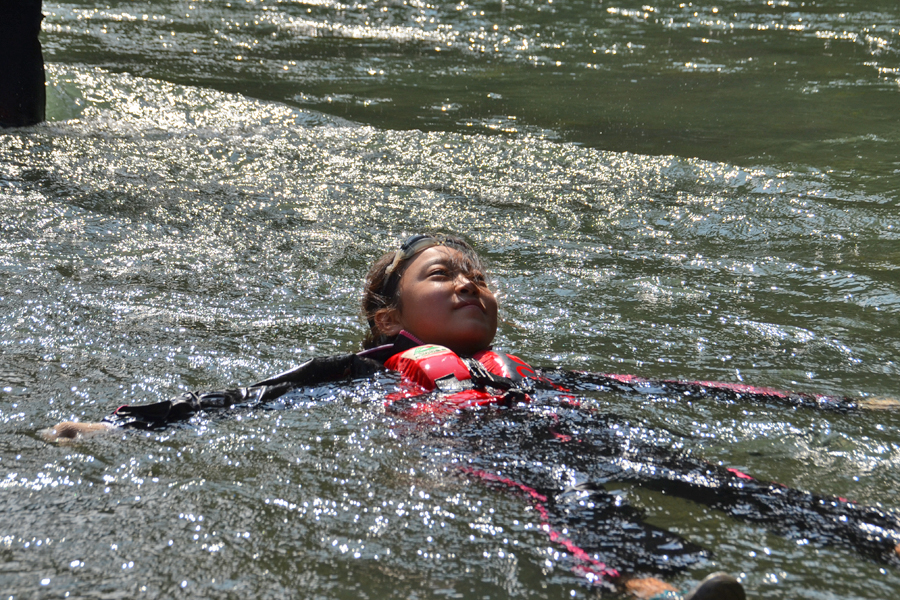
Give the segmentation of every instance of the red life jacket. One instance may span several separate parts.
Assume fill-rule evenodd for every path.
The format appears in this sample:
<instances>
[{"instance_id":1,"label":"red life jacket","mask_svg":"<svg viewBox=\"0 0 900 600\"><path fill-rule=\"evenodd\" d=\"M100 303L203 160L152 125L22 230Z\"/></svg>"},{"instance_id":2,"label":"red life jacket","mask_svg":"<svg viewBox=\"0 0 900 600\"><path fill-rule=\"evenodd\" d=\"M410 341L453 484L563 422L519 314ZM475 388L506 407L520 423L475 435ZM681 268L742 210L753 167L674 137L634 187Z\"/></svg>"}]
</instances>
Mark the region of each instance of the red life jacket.
<instances>
[{"instance_id":1,"label":"red life jacket","mask_svg":"<svg viewBox=\"0 0 900 600\"><path fill-rule=\"evenodd\" d=\"M527 397L522 389L528 379L538 378L533 368L517 357L488 350L477 353L470 359L464 359L446 347L435 345L422 345L394 355L385 362L385 367L400 372L403 377L401 392L387 396L386 407L402 399L413 398L438 390L442 394L430 396L422 402L416 403L409 409L414 413L435 413L442 414L471 407L510 402L514 399L527 402Z\"/></svg>"}]
</instances>

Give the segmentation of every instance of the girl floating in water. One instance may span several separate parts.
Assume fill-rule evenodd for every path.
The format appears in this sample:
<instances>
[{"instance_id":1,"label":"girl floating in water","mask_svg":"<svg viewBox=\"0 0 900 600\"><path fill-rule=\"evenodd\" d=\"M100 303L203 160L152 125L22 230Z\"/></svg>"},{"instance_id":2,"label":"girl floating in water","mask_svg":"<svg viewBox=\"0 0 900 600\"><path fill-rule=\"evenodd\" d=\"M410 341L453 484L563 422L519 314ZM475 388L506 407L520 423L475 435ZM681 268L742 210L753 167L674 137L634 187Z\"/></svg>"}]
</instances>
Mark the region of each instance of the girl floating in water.
<instances>
[{"instance_id":1,"label":"girl floating in water","mask_svg":"<svg viewBox=\"0 0 900 600\"><path fill-rule=\"evenodd\" d=\"M367 277L362 307L370 329L359 354L314 359L296 368L246 388L204 393L189 393L159 404L120 407L102 423L63 423L46 432L49 439L71 438L120 426L154 427L186 418L203 409L261 405L299 387L369 375L385 367L403 374L400 389L386 399L386 410L423 425L435 443L453 444L460 472L520 495L532 505L552 540L567 549L574 568L598 584L646 598L660 593L694 600L744 598L740 584L728 575L714 574L685 596L649 574L665 574L683 569L709 556L706 550L676 535L644 522L639 511L605 489L607 484L630 483L694 500L746 520L762 523L790 536L816 543L849 546L876 560L899 565L900 521L896 514L836 498L818 496L757 479L733 469L718 466L645 439L639 424L579 407L577 390L619 388L646 383L629 377L539 372L517 357L491 350L497 327L498 302L486 282L481 260L468 244L459 238L418 234L374 264ZM854 410L854 401L713 384L656 382L659 387L696 387L716 395L754 397L839 410ZM552 391L535 400L535 388ZM440 420L442 427L428 428Z\"/></svg>"}]
</instances>

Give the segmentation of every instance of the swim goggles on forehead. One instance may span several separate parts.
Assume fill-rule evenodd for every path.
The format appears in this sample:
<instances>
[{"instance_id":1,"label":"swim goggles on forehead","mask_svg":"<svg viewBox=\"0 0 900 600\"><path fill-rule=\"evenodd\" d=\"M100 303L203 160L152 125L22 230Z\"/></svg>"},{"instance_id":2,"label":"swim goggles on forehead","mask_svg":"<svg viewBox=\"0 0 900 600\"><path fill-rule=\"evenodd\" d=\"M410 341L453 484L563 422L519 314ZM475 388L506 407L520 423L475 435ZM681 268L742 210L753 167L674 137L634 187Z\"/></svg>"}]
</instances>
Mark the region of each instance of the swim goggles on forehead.
<instances>
[{"instance_id":1,"label":"swim goggles on forehead","mask_svg":"<svg viewBox=\"0 0 900 600\"><path fill-rule=\"evenodd\" d=\"M385 272L385 280L387 280L402 261L410 258L418 253L431 247L445 245L450 245L461 246L457 242L442 235L424 234L416 234L408 238L395 253L394 259Z\"/></svg>"}]
</instances>

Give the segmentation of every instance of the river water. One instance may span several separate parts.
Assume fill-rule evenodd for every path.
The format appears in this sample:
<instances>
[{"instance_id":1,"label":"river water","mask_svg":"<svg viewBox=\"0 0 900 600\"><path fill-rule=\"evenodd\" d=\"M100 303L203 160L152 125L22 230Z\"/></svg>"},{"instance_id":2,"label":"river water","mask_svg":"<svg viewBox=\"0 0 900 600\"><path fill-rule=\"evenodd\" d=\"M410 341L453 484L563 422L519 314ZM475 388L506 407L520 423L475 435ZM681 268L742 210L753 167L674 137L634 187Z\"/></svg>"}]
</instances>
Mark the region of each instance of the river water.
<instances>
[{"instance_id":1,"label":"river water","mask_svg":"<svg viewBox=\"0 0 900 600\"><path fill-rule=\"evenodd\" d=\"M183 390L247 384L317 355L356 351L364 329L356 307L367 264L413 231L461 232L488 258L502 304L498 345L544 367L747 383L784 389L875 398L900 395L900 7L886 0L663 2L564 0L459 2L208 1L46 2L42 37L48 77L48 123L0 133L0 587L3 598L119 597L276 598L574 598L600 594L574 570L564 547L552 545L526 498L467 478L453 467L453 452L380 410L390 377L310 390L265 410L199 416L189 424L151 433L126 432L69 445L47 445L37 432L61 419L97 420L122 403L162 400ZM900 508L900 413L868 411L844 415L711 399L596 392L586 402L649 428L682 449L786 485ZM684 586L719 568L740 575L752 598L891 598L900 585L900 571L839 548L799 542L689 502L634 487L616 490L655 522L711 550L714 557L671 579Z\"/></svg>"}]
</instances>

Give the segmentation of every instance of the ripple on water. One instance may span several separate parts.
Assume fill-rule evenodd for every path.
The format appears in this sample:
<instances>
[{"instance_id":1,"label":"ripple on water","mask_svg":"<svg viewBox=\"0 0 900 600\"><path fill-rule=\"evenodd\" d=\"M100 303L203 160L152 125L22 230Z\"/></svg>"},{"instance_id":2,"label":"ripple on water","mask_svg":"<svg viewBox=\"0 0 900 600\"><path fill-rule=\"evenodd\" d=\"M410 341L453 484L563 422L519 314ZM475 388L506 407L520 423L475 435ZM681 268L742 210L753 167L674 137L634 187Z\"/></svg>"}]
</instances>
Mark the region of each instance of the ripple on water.
<instances>
[{"instance_id":1,"label":"ripple on water","mask_svg":"<svg viewBox=\"0 0 900 600\"><path fill-rule=\"evenodd\" d=\"M0 371L0 502L5 516L0 552L16 570L5 574L11 589L111 593L140 592L166 598L185 588L205 597L293 595L299 585L323 596L454 595L535 596L587 593L561 549L550 544L521 497L463 478L452 465L463 453L377 410L387 382L311 390L264 411L202 417L162 432L117 434L73 446L47 446L34 432L63 418L97 419L120 403L159 400L183 390L249 383L314 355L354 351L363 330L355 304L367 264L406 233L432 228L462 231L488 256L505 307L499 342L538 364L658 376L721 379L837 393L891 394L895 391L897 283L891 278L897 217L879 203L844 203L823 173L752 168L675 157L622 154L541 140L375 129L303 109L87 68L50 65L51 93L72 108L71 118L0 137L0 298ZM648 391L641 395L585 393L598 408L622 416L641 435L793 485L894 506L898 426L892 414L845 417L671 397ZM846 552L797 544L695 505L635 489L621 490L653 520L719 552L712 567L747 573L750 589L784 597L838 590L845 597L883 598L898 576ZM848 578L823 582L820 572L842 570L874 582L864 590Z\"/></svg>"}]
</instances>

